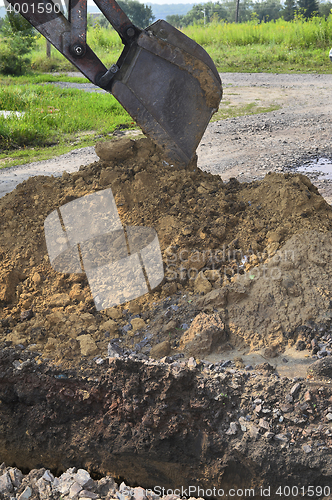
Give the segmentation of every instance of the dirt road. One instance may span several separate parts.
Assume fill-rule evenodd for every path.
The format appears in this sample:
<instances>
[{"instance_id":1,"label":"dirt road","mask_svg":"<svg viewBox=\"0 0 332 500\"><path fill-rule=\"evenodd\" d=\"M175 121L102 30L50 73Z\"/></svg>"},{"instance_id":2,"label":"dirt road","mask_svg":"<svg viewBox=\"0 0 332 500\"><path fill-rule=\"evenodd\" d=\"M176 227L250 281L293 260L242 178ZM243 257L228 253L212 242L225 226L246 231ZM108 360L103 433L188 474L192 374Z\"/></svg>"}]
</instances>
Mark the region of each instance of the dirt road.
<instances>
[{"instance_id":1,"label":"dirt road","mask_svg":"<svg viewBox=\"0 0 332 500\"><path fill-rule=\"evenodd\" d=\"M315 160L321 157L328 158L332 157L331 135L330 130L332 107L331 91L332 87L332 79L330 75L247 74L226 73L221 75L224 89L223 102L228 101L230 106L238 107L252 103L265 107L275 104L280 106L279 110L271 112L219 121L210 124L198 148L199 168L220 174L224 181L234 176L243 182L261 178L269 171L285 171L301 165L307 160ZM78 170L81 165L89 164L97 158L92 148L84 148L55 159L22 166L0 172L0 197L14 188L16 184L32 175L60 175L65 170L71 171ZM325 178L319 178L314 174L312 179L328 202L332 204L332 181ZM85 84L76 84L78 88Z\"/></svg>"}]
</instances>

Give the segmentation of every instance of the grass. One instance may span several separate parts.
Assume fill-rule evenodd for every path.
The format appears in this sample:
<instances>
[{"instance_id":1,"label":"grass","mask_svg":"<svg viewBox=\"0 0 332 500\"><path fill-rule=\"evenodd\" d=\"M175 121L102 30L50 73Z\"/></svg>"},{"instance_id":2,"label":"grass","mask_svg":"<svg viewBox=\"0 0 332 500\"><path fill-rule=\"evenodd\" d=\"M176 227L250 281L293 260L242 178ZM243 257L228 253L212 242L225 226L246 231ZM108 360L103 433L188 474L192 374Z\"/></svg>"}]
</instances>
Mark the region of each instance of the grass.
<instances>
[{"instance_id":1,"label":"grass","mask_svg":"<svg viewBox=\"0 0 332 500\"><path fill-rule=\"evenodd\" d=\"M92 49L106 66L109 67L116 62L122 51L123 45L120 38L115 30L97 27L93 29L88 29L87 36L87 42ZM75 71L76 67L71 64L62 54L52 47L51 52L51 58L46 58L46 43L45 38L41 37L37 40L36 47L31 53L32 69L36 71L46 72L59 71Z\"/></svg>"},{"instance_id":2,"label":"grass","mask_svg":"<svg viewBox=\"0 0 332 500\"><path fill-rule=\"evenodd\" d=\"M332 73L332 66L328 57L330 48L332 44L332 14L327 18L315 17L306 21L300 17L291 22L286 22L282 19L272 22L259 24L255 21L240 24L230 23L212 23L204 27L200 25L190 26L183 30L185 34L204 47L211 56L220 72L277 72L281 73L304 72Z\"/></svg>"},{"instance_id":3,"label":"grass","mask_svg":"<svg viewBox=\"0 0 332 500\"><path fill-rule=\"evenodd\" d=\"M332 65L329 60L328 54L332 43L332 14L327 19L320 17L316 17L306 20L299 16L293 21L287 22L282 19L276 21L258 24L256 20L244 23L213 22L206 25L195 25L184 28L183 32L205 48L212 58L220 72L280 72L284 73L299 72L307 72L332 73ZM99 28L89 29L87 36L88 43L107 67L116 62L122 50L122 43L114 29ZM71 71L75 68L59 53L53 48L51 60L46 58L46 47L44 38L40 38L37 42L37 46L32 55L32 68L41 71L47 71L60 70Z\"/></svg>"},{"instance_id":4,"label":"grass","mask_svg":"<svg viewBox=\"0 0 332 500\"><path fill-rule=\"evenodd\" d=\"M53 85L45 85L27 84L15 85L1 85L0 92L0 109L22 112L26 113L21 117L13 116L9 118L0 117L0 163L2 167L19 163L52 156L79 147L94 144L96 140L108 136L117 129L124 128L132 128L135 124L119 103L109 94L96 94L74 89L61 89Z\"/></svg>"},{"instance_id":5,"label":"grass","mask_svg":"<svg viewBox=\"0 0 332 500\"><path fill-rule=\"evenodd\" d=\"M87 78L78 76L73 77L68 75L66 72L59 74L47 74L36 72L30 72L32 73L20 76L15 76L15 77L0 75L0 82L1 86L13 85L34 84L46 83L63 82L82 83L86 83L90 81Z\"/></svg>"}]
</instances>

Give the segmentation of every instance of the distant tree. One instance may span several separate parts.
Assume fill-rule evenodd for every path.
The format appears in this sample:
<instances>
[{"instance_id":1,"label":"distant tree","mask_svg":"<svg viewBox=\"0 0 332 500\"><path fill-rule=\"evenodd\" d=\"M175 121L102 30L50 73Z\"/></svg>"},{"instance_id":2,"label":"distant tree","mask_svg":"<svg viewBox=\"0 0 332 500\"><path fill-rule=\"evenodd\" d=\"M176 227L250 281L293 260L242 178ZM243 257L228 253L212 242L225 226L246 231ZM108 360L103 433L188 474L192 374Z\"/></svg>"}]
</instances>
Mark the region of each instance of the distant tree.
<instances>
[{"instance_id":1,"label":"distant tree","mask_svg":"<svg viewBox=\"0 0 332 500\"><path fill-rule=\"evenodd\" d=\"M36 32L34 28L19 14L13 11L7 13L1 28L1 32L2 38L0 48L0 73L17 75L22 74L28 69L31 61L28 55L35 44Z\"/></svg>"},{"instance_id":2,"label":"distant tree","mask_svg":"<svg viewBox=\"0 0 332 500\"><path fill-rule=\"evenodd\" d=\"M253 11L253 5L251 0L241 0L239 4L238 22L245 22L251 19L251 15ZM236 15L236 4L237 4L236 0L224 0L222 4L225 9L227 13L227 17L225 19L229 22L234 22Z\"/></svg>"},{"instance_id":3,"label":"distant tree","mask_svg":"<svg viewBox=\"0 0 332 500\"><path fill-rule=\"evenodd\" d=\"M155 18L152 11L152 8L139 2L135 0L118 0L117 4L118 3L120 7L127 15L134 24L141 28L145 28L146 26L150 25Z\"/></svg>"},{"instance_id":4,"label":"distant tree","mask_svg":"<svg viewBox=\"0 0 332 500\"><path fill-rule=\"evenodd\" d=\"M21 36L30 40L33 40L36 34L35 28L21 15L17 13L12 10L8 10L6 16L3 21L2 28L2 34L10 36L18 34Z\"/></svg>"},{"instance_id":5,"label":"distant tree","mask_svg":"<svg viewBox=\"0 0 332 500\"><path fill-rule=\"evenodd\" d=\"M289 21L293 20L295 15L296 9L296 4L295 0L285 0L284 8L282 12L283 18L284 16L285 21Z\"/></svg>"},{"instance_id":6,"label":"distant tree","mask_svg":"<svg viewBox=\"0 0 332 500\"><path fill-rule=\"evenodd\" d=\"M258 17L258 20L262 22L262 21L266 22L280 18L283 10L280 0L265 0L255 3L254 7Z\"/></svg>"},{"instance_id":7,"label":"distant tree","mask_svg":"<svg viewBox=\"0 0 332 500\"><path fill-rule=\"evenodd\" d=\"M166 21L173 26L179 28L186 25L186 23L184 19L185 17L184 15L180 15L177 14L173 15L167 15L166 17Z\"/></svg>"},{"instance_id":8,"label":"distant tree","mask_svg":"<svg viewBox=\"0 0 332 500\"><path fill-rule=\"evenodd\" d=\"M332 2L328 1L330 2L319 3L319 15L326 18L331 14L332 4Z\"/></svg>"},{"instance_id":9,"label":"distant tree","mask_svg":"<svg viewBox=\"0 0 332 500\"><path fill-rule=\"evenodd\" d=\"M309 18L318 13L319 9L317 0L298 0L298 5L300 12L305 18Z\"/></svg>"},{"instance_id":10,"label":"distant tree","mask_svg":"<svg viewBox=\"0 0 332 500\"><path fill-rule=\"evenodd\" d=\"M213 20L220 20L228 18L228 10L226 6L218 1L214 2L210 1L203 4L198 4L194 5L190 11L182 18L182 25L188 25L196 23L204 23L204 17L207 24ZM172 16L168 16L169 19Z\"/></svg>"}]
</instances>

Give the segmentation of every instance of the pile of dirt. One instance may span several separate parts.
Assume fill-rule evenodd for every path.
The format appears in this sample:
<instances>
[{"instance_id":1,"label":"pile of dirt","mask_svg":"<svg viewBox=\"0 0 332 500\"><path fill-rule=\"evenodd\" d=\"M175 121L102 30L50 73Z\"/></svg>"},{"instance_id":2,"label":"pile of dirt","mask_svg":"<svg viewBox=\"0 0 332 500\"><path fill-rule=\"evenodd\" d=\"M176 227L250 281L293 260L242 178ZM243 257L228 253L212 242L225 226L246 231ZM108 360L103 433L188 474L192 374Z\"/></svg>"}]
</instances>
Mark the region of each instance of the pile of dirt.
<instances>
[{"instance_id":1,"label":"pile of dirt","mask_svg":"<svg viewBox=\"0 0 332 500\"><path fill-rule=\"evenodd\" d=\"M101 160L72 174L64 173L61 178L35 177L24 182L0 201L1 232L0 237L0 337L3 342L31 346L45 357L61 362L66 360L72 363L83 357L105 355L110 338L120 338L128 349L144 341L146 355L163 341L163 348L156 357L179 346L180 338L194 317L202 310L219 312L226 329L235 343L237 338L252 348L283 343L286 339L284 334L310 319L321 320L320 310L329 309L329 237L324 235L332 228L332 210L308 179L300 174L268 174L264 180L246 184L232 179L225 185L219 176L200 171L193 162L185 171L164 162L161 152L147 139L134 140L126 139L97 145L96 150ZM59 207L83 196L108 188L112 189L122 225L152 227L157 231L164 263L165 279L154 291L128 303L97 313L85 274L66 274L55 272L50 265L44 234L44 222L47 216ZM277 266L274 256L286 243L284 250L291 259L280 263L275 276L257 280L257 268L261 274L264 265L269 272ZM315 253L315 246L324 245L326 256Z\"/></svg>"}]
</instances>

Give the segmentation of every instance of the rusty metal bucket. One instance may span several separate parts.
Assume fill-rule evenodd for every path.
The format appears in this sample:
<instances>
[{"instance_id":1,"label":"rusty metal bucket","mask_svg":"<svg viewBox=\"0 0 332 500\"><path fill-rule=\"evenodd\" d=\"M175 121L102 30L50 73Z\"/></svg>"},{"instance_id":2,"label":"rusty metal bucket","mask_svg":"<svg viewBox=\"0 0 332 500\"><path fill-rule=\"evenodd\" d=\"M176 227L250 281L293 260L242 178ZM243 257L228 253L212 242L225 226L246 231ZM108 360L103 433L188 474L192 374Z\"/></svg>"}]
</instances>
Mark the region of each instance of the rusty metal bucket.
<instances>
[{"instance_id":1,"label":"rusty metal bucket","mask_svg":"<svg viewBox=\"0 0 332 500\"><path fill-rule=\"evenodd\" d=\"M159 20L141 32L126 54L119 70L115 75L112 83L111 92L149 137L163 149L169 162L184 166L190 162L193 156L212 115L218 108L222 94L221 82L213 61L202 47L166 22Z\"/></svg>"}]
</instances>

